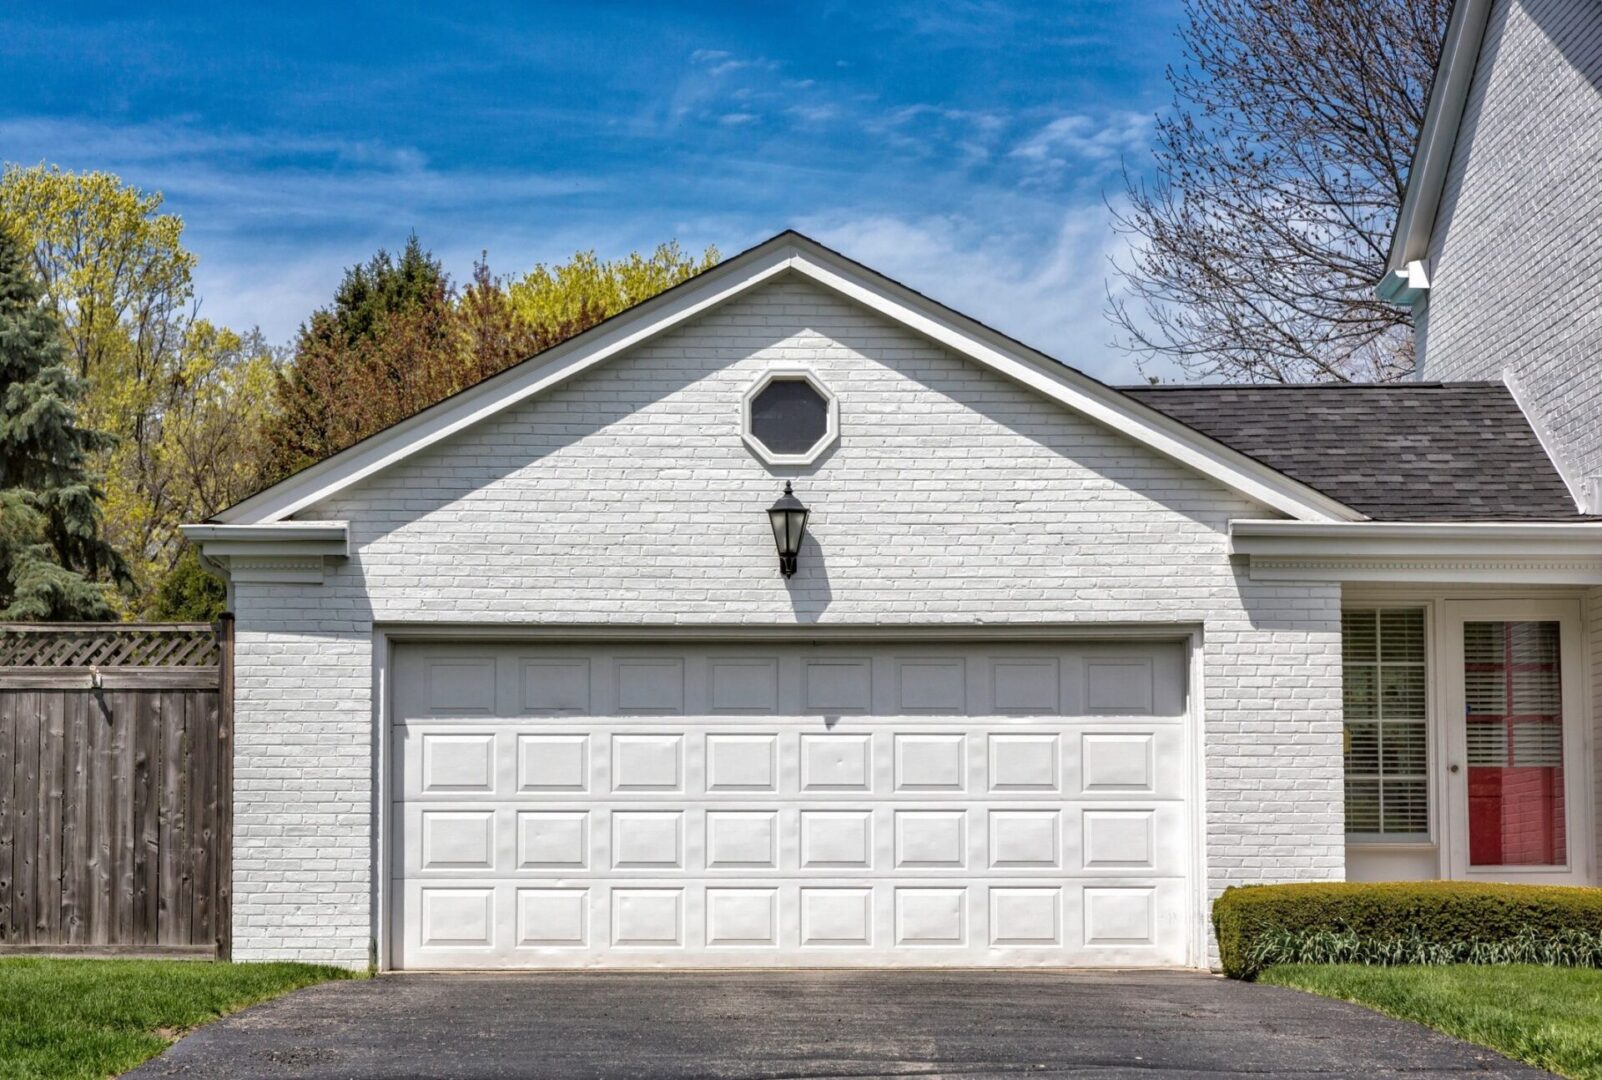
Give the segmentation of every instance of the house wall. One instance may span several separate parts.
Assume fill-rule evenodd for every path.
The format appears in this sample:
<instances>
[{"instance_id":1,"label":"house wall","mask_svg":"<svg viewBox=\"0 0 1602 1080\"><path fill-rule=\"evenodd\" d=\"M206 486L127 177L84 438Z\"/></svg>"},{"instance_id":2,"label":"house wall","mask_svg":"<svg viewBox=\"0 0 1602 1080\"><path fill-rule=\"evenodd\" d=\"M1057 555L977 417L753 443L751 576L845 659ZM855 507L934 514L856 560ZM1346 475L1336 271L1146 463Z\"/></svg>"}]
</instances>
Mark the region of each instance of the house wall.
<instances>
[{"instance_id":1,"label":"house wall","mask_svg":"<svg viewBox=\"0 0 1602 1080\"><path fill-rule=\"evenodd\" d=\"M319 584L238 584L235 956L366 963L373 934L377 855L372 830L377 742L372 691L374 623L838 626L842 625L1187 624L1203 626L1206 870L1210 894L1238 882L1340 878L1343 868L1338 585L1252 583L1225 553L1227 520L1273 512L796 277L760 288L539 398L510 410L300 515L350 521L353 557ZM812 467L769 469L740 442L740 398L766 368L808 364L840 398L841 443ZM796 577L781 579L764 510L788 476L814 513Z\"/></svg>"},{"instance_id":2,"label":"house wall","mask_svg":"<svg viewBox=\"0 0 1602 1080\"><path fill-rule=\"evenodd\" d=\"M1497 0L1491 13L1449 171L1428 257L1432 287L1415 321L1420 377L1432 380L1497 379L1510 370L1537 422L1549 431L1570 483L1602 483L1602 232L1602 23L1595 0ZM1602 510L1602 492L1593 489L1593 510Z\"/></svg>"}]
</instances>

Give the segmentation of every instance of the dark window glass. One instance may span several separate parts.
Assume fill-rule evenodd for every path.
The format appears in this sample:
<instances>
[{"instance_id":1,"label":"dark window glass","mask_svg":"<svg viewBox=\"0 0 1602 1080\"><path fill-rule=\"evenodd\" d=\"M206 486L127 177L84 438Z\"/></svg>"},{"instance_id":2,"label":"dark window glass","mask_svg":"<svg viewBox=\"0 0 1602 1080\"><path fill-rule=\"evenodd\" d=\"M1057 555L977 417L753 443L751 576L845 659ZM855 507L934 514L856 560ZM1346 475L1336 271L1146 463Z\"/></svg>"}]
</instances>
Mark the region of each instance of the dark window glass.
<instances>
[{"instance_id":1,"label":"dark window glass","mask_svg":"<svg viewBox=\"0 0 1602 1080\"><path fill-rule=\"evenodd\" d=\"M751 404L752 435L774 454L805 454L826 435L828 404L824 397L804 379L776 379L758 392Z\"/></svg>"}]
</instances>

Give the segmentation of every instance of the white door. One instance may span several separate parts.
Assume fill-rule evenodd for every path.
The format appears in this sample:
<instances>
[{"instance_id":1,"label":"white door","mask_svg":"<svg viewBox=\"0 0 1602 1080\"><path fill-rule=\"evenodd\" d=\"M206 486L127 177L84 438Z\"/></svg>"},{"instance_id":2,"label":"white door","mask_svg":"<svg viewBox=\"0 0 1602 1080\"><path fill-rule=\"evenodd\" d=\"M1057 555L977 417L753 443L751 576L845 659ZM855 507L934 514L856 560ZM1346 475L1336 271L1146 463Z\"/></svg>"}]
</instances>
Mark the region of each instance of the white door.
<instances>
[{"instance_id":1,"label":"white door","mask_svg":"<svg viewBox=\"0 0 1602 1080\"><path fill-rule=\"evenodd\" d=\"M408 968L1187 964L1194 912L1184 645L1133 641L1126 644L951 646L403 644L395 652L390 904L393 965Z\"/></svg>"},{"instance_id":2,"label":"white door","mask_svg":"<svg viewBox=\"0 0 1602 1080\"><path fill-rule=\"evenodd\" d=\"M1539 883L1589 883L1589 771L1585 747L1581 618L1577 600L1515 600L1511 601L1451 601L1442 605L1441 625L1447 747L1445 784L1448 806L1447 852L1451 878Z\"/></svg>"}]
</instances>

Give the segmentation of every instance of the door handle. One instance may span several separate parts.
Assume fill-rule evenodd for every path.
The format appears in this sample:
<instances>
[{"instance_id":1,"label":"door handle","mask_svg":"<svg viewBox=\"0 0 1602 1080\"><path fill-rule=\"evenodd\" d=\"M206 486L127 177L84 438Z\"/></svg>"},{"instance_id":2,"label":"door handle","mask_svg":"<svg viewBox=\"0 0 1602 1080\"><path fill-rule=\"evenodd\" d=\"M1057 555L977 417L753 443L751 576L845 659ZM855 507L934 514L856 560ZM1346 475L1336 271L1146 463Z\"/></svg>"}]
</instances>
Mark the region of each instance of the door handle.
<instances>
[{"instance_id":1,"label":"door handle","mask_svg":"<svg viewBox=\"0 0 1602 1080\"><path fill-rule=\"evenodd\" d=\"M1450 765L1449 770L1452 774L1456 774L1460 772L1460 767L1458 763L1454 763Z\"/></svg>"}]
</instances>

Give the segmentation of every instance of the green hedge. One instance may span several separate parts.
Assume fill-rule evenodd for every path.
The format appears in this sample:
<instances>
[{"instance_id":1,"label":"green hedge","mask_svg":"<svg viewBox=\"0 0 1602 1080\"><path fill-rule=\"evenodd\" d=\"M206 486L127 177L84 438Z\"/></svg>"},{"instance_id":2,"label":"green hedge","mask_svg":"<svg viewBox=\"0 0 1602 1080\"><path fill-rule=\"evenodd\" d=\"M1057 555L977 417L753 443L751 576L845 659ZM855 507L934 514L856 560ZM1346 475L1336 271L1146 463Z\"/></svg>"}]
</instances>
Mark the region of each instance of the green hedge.
<instances>
[{"instance_id":1,"label":"green hedge","mask_svg":"<svg viewBox=\"0 0 1602 1080\"><path fill-rule=\"evenodd\" d=\"M1225 974L1248 980L1269 963L1322 960L1367 963L1526 962L1602 967L1602 889L1435 881L1411 883L1322 883L1248 886L1228 889L1213 905L1213 921Z\"/></svg>"}]
</instances>

